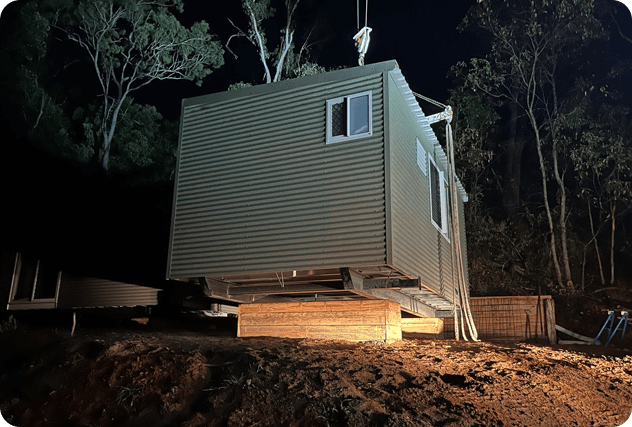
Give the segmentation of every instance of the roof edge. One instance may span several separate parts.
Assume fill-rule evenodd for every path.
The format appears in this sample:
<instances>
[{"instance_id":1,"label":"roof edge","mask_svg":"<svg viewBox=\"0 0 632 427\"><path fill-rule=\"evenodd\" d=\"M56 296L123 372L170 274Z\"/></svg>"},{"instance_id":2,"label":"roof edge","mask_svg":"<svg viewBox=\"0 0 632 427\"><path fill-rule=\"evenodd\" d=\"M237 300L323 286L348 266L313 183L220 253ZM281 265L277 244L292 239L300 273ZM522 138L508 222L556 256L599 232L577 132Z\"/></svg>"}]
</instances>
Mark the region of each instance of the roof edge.
<instances>
[{"instance_id":1,"label":"roof edge","mask_svg":"<svg viewBox=\"0 0 632 427\"><path fill-rule=\"evenodd\" d=\"M262 95L292 89L303 86L307 86L371 75L394 70L399 68L398 63L394 60L390 60L373 64L369 64L362 66L357 66L298 78L283 80L278 82L263 84L227 91L213 93L190 98L184 98L182 101L183 107L195 105L213 103L246 97Z\"/></svg>"},{"instance_id":2,"label":"roof edge","mask_svg":"<svg viewBox=\"0 0 632 427\"><path fill-rule=\"evenodd\" d=\"M422 131L433 145L437 155L438 160L446 170L448 159L434 131L431 127L427 117L423 111L401 71L398 67L388 71L392 74L393 79L416 119ZM464 202L468 202L468 196L459 178L455 176L458 193Z\"/></svg>"}]
</instances>

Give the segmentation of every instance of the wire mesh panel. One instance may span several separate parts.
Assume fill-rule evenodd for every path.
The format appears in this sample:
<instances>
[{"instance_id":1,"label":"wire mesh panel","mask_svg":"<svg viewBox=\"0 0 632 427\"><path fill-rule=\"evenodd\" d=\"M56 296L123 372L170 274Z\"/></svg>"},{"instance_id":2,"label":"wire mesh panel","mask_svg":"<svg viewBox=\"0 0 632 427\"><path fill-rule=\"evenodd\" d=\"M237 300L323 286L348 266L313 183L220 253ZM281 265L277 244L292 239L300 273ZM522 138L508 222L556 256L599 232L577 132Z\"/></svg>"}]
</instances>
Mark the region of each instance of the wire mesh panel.
<instances>
[{"instance_id":1,"label":"wire mesh panel","mask_svg":"<svg viewBox=\"0 0 632 427\"><path fill-rule=\"evenodd\" d=\"M514 342L530 340L547 340L547 325L555 325L555 319L546 319L544 309L545 305L544 301L551 298L547 295L541 297L538 310L538 296L498 297L477 297L470 300L472 315L479 339L493 341L509 341ZM446 318L444 326L445 337L452 340L455 336L454 318Z\"/></svg>"},{"instance_id":2,"label":"wire mesh panel","mask_svg":"<svg viewBox=\"0 0 632 427\"><path fill-rule=\"evenodd\" d=\"M332 104L332 136L339 136L346 135L346 127L347 119L346 108L346 104L344 100L340 101L342 102Z\"/></svg>"}]
</instances>

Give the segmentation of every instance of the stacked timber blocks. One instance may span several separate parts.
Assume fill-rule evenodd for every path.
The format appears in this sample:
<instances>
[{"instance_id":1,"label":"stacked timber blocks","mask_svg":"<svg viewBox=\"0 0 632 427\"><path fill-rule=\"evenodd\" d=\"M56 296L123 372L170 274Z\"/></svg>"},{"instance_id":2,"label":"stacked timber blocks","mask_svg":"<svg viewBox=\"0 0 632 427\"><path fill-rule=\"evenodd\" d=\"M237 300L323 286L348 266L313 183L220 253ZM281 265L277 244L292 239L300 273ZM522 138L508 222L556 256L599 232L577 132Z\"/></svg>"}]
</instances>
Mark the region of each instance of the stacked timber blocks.
<instances>
[{"instance_id":1,"label":"stacked timber blocks","mask_svg":"<svg viewBox=\"0 0 632 427\"><path fill-rule=\"evenodd\" d=\"M402 334L400 304L389 300L362 300L333 301L245 304L239 305L238 337L268 336L294 338L337 339L352 341L390 341L401 340Z\"/></svg>"},{"instance_id":2,"label":"stacked timber blocks","mask_svg":"<svg viewBox=\"0 0 632 427\"><path fill-rule=\"evenodd\" d=\"M440 318L423 318L416 317L412 318L401 318L401 330L405 337L410 338L433 339L444 339L444 320Z\"/></svg>"}]
</instances>

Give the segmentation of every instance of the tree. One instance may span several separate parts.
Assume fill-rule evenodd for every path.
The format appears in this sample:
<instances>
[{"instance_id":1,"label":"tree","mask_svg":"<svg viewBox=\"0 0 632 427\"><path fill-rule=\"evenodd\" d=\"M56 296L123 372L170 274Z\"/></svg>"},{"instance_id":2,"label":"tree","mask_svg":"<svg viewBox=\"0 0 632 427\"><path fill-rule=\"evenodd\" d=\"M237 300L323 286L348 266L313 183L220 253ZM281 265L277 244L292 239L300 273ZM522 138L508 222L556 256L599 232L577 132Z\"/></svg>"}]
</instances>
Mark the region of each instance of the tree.
<instances>
[{"instance_id":1,"label":"tree","mask_svg":"<svg viewBox=\"0 0 632 427\"><path fill-rule=\"evenodd\" d=\"M286 17L280 30L281 35L279 44L274 48L268 47L268 39L264 26L265 21L275 16L276 10L272 8L270 0L242 0L242 8L248 19L248 30L244 31L230 19L229 20L237 32L229 37L226 46L230 53L237 59L239 57L228 47L233 38L245 37L257 50L259 60L264 68L264 79L266 83L276 82L288 77L296 77L317 74L325 71L325 68L306 59L309 51L309 33L299 51L295 52L294 36L295 32L294 16L301 0L285 0ZM241 82L231 85L231 89L242 87L244 83Z\"/></svg>"},{"instance_id":2,"label":"tree","mask_svg":"<svg viewBox=\"0 0 632 427\"><path fill-rule=\"evenodd\" d=\"M107 173L115 134L122 110L131 93L156 80L175 80L184 79L194 81L200 86L203 78L212 73L211 68L219 68L223 63L223 50L220 43L209 32L209 25L203 21L195 23L189 30L181 25L170 10L183 11L183 0L86 0L74 7L58 4L51 19L52 24L67 35L68 39L76 43L88 54L101 90L98 131L99 141L99 158L102 169Z\"/></svg>"},{"instance_id":3,"label":"tree","mask_svg":"<svg viewBox=\"0 0 632 427\"><path fill-rule=\"evenodd\" d=\"M51 154L63 156L72 152L70 157L82 155L73 144L69 134L70 122L63 108L63 97L60 91L50 91L52 62L47 54L49 49L49 22L40 12L36 2L14 3L10 5L5 12L7 16L3 20L3 48L0 52L0 82L3 98L2 107L6 129L11 129L14 135L36 144Z\"/></svg>"},{"instance_id":4,"label":"tree","mask_svg":"<svg viewBox=\"0 0 632 427\"><path fill-rule=\"evenodd\" d=\"M469 87L484 94L504 106L517 106L526 119L534 138L540 167L543 199L550 237L549 246L557 283L560 289L564 289L564 282L572 288L573 283L567 245L568 193L565 182L565 169L562 158L564 147L558 135L558 124L561 117L560 100L564 95L565 88L559 84L560 76L565 67L573 62L574 56L590 40L600 36L600 23L593 17L593 0L521 0L517 2L506 0L480 0L463 21L463 26L475 25L487 32L491 39L491 52L486 58L473 58L469 64L459 63L460 71ZM559 203L555 212L551 204L548 182L552 175ZM561 261L558 255L558 241L561 249ZM545 154L545 149L550 149L549 154Z\"/></svg>"},{"instance_id":5,"label":"tree","mask_svg":"<svg viewBox=\"0 0 632 427\"><path fill-rule=\"evenodd\" d=\"M610 270L610 285L615 285L615 249L617 220L626 215L632 208L632 125L632 111L628 108L608 103L608 90L602 86L599 91L589 82L580 79L576 85L576 96L569 99L566 107L572 111L560 125L561 137L573 140L571 155L579 183L578 194L586 202L591 231L591 238L588 244L594 244L602 285L606 284L598 242L600 231L610 226L610 244L609 248ZM598 223L595 228L592 212L596 207Z\"/></svg>"},{"instance_id":6,"label":"tree","mask_svg":"<svg viewBox=\"0 0 632 427\"><path fill-rule=\"evenodd\" d=\"M154 106L136 103L129 96L122 104L120 116L117 126L117 131L113 138L110 159L110 171L114 171L119 175L128 175L132 183L153 182L172 180L175 169L178 131L177 122L165 119ZM85 108L77 108L73 114L73 119L82 129L86 147L94 147L98 143L103 106L96 104L92 104Z\"/></svg>"},{"instance_id":7,"label":"tree","mask_svg":"<svg viewBox=\"0 0 632 427\"><path fill-rule=\"evenodd\" d=\"M450 95L448 103L453 108L454 138L455 154L457 175L462 179L469 197L468 210L480 210L482 205L483 187L489 183L490 179L487 175L489 171L489 166L494 157L494 151L491 145L492 135L497 132L498 114L486 105L481 97L463 86L460 86L449 91Z\"/></svg>"}]
</instances>

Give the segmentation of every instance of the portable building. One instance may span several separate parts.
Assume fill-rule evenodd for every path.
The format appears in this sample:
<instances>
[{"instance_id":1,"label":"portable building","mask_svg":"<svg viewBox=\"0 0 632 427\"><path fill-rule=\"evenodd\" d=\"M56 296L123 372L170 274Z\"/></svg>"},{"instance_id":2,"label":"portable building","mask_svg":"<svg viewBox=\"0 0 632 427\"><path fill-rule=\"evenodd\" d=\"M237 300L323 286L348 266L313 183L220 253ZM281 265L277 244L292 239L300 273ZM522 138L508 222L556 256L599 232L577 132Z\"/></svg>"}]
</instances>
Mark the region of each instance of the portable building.
<instances>
[{"instance_id":1,"label":"portable building","mask_svg":"<svg viewBox=\"0 0 632 427\"><path fill-rule=\"evenodd\" d=\"M457 215L460 229L460 246L465 250L463 204L468 198L458 181L458 211L451 214L446 155L396 62L390 61L187 99L182 102L179 150L166 278L201 283L207 295L237 303L369 299L387 299L400 303L402 310L427 317L446 317L452 313L455 284L450 215Z\"/></svg>"}]
</instances>

